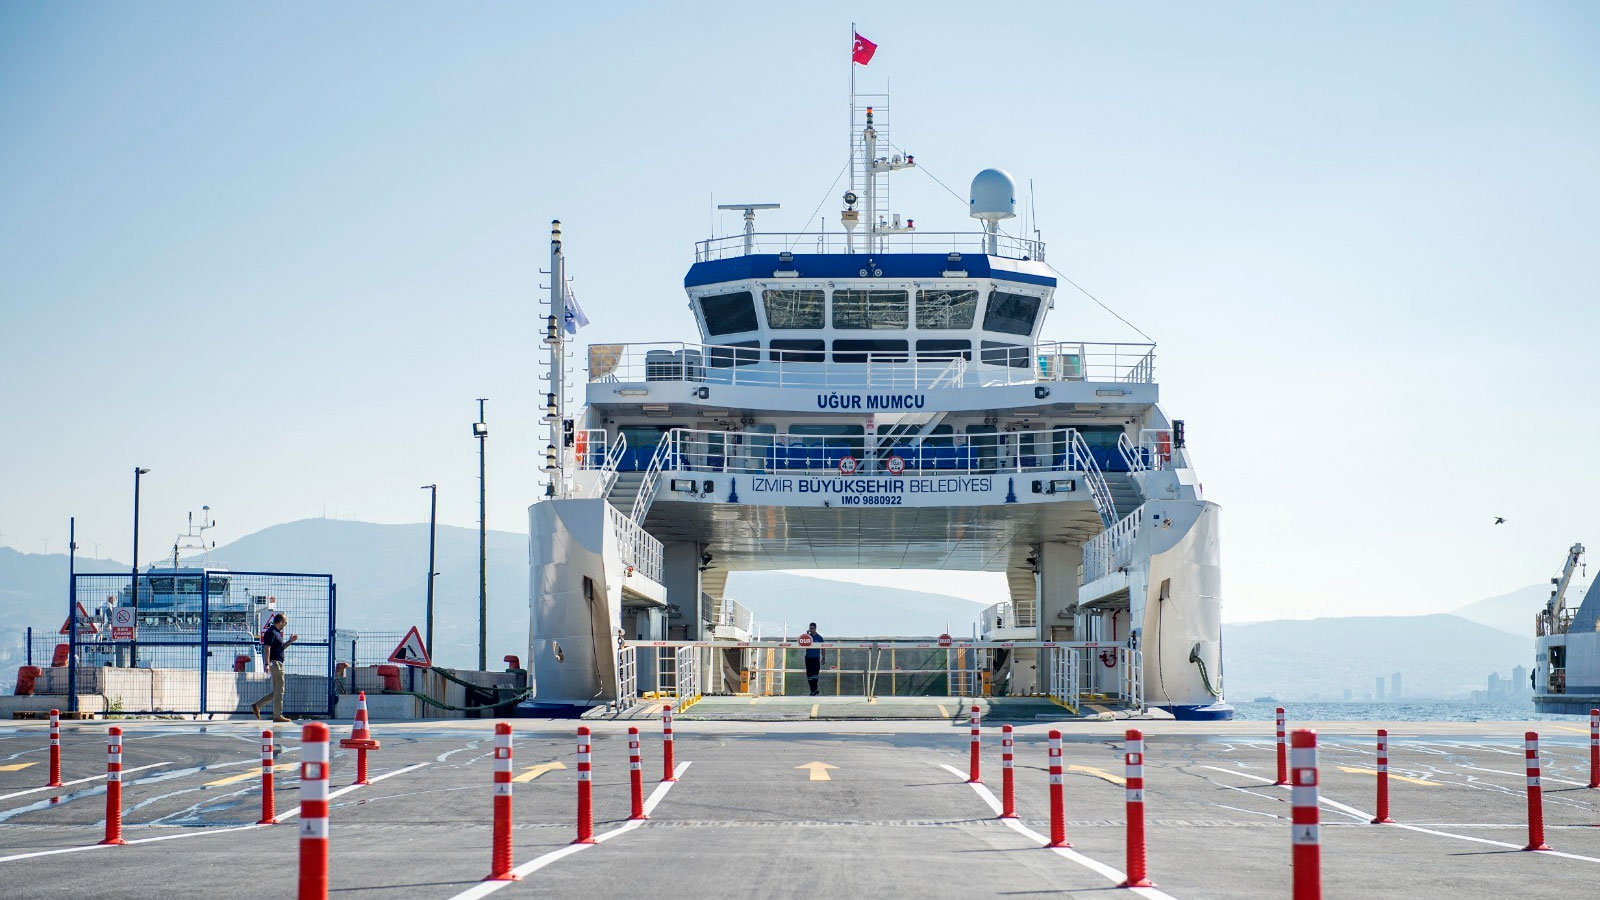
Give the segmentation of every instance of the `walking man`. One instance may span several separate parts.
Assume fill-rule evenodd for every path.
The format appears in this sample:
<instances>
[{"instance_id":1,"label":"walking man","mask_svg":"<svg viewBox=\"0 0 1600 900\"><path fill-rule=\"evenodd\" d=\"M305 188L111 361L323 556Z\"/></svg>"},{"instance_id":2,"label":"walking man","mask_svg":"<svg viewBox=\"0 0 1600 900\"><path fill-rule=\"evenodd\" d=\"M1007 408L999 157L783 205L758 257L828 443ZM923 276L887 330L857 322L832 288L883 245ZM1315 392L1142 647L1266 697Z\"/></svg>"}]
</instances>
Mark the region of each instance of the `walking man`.
<instances>
[{"instance_id":1,"label":"walking man","mask_svg":"<svg viewBox=\"0 0 1600 900\"><path fill-rule=\"evenodd\" d=\"M273 701L273 722L286 723L293 721L283 715L283 705L285 684L284 663L286 647L298 640L298 635L290 635L285 639L284 632L288 620L286 615L280 612L273 618L272 622L262 635L263 652L271 677L271 692L251 705L251 709L256 718L261 719L261 707L269 700Z\"/></svg>"},{"instance_id":2,"label":"walking man","mask_svg":"<svg viewBox=\"0 0 1600 900\"><path fill-rule=\"evenodd\" d=\"M816 622L811 622L807 632L814 644L805 650L805 669L811 697L819 695L819 679L820 671L823 660L823 651L814 645L825 640L818 632Z\"/></svg>"}]
</instances>

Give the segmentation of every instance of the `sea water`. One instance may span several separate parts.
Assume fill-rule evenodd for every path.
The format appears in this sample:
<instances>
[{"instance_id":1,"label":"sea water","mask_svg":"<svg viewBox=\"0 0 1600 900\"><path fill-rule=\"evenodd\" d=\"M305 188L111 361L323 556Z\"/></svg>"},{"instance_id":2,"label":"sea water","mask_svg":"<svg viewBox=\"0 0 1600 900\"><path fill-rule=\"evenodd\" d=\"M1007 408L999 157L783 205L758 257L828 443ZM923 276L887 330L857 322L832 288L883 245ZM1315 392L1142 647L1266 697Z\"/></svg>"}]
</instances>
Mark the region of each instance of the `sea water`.
<instances>
[{"instance_id":1,"label":"sea water","mask_svg":"<svg viewBox=\"0 0 1600 900\"><path fill-rule=\"evenodd\" d=\"M1531 700L1481 702L1460 701L1406 700L1390 702L1342 702L1285 700L1274 702L1232 702L1238 720L1274 720L1276 706L1284 706L1287 716L1296 721L1358 721L1383 722L1449 721L1546 721L1587 723L1584 715L1541 714L1535 711Z\"/></svg>"}]
</instances>

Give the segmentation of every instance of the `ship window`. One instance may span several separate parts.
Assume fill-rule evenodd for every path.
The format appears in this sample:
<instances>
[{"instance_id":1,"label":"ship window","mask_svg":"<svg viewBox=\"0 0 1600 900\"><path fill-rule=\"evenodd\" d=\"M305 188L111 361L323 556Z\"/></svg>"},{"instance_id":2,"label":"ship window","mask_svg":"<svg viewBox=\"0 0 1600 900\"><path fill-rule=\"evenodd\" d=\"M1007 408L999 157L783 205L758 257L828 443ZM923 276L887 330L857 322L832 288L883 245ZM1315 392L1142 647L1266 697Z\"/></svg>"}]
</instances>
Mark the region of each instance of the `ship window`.
<instances>
[{"instance_id":1,"label":"ship window","mask_svg":"<svg viewBox=\"0 0 1600 900\"><path fill-rule=\"evenodd\" d=\"M832 322L834 328L869 329L906 329L909 323L909 299L906 291L856 289L841 289L834 292Z\"/></svg>"},{"instance_id":2,"label":"ship window","mask_svg":"<svg viewBox=\"0 0 1600 900\"><path fill-rule=\"evenodd\" d=\"M981 342L980 360L983 364L1021 368L1027 368L1029 364L1029 348L1022 346L985 340Z\"/></svg>"},{"instance_id":3,"label":"ship window","mask_svg":"<svg viewBox=\"0 0 1600 900\"><path fill-rule=\"evenodd\" d=\"M769 327L775 329L820 329L824 327L824 291L819 289L768 289L763 292L764 305Z\"/></svg>"},{"instance_id":4,"label":"ship window","mask_svg":"<svg viewBox=\"0 0 1600 900\"><path fill-rule=\"evenodd\" d=\"M829 450L847 452L859 459L863 456L865 430L862 425L826 424L796 424L788 427L789 438L787 442L789 447L825 448ZM831 468L837 465L838 452L818 455L807 468Z\"/></svg>"},{"instance_id":5,"label":"ship window","mask_svg":"<svg viewBox=\"0 0 1600 900\"><path fill-rule=\"evenodd\" d=\"M904 340L835 340L833 344L833 362L840 363L893 362L905 362L908 358L908 342Z\"/></svg>"},{"instance_id":6,"label":"ship window","mask_svg":"<svg viewBox=\"0 0 1600 900\"><path fill-rule=\"evenodd\" d=\"M709 346L705 348L708 363L711 368L726 368L753 364L760 361L760 341L751 340L716 346Z\"/></svg>"},{"instance_id":7,"label":"ship window","mask_svg":"<svg viewBox=\"0 0 1600 900\"><path fill-rule=\"evenodd\" d=\"M931 339L916 341L916 348L919 359L926 360L934 360L962 358L971 360L971 342L967 340L939 339Z\"/></svg>"},{"instance_id":8,"label":"ship window","mask_svg":"<svg viewBox=\"0 0 1600 900\"><path fill-rule=\"evenodd\" d=\"M1009 293L993 290L990 295L983 327L986 331L1023 335L1031 334L1041 303L1040 297Z\"/></svg>"},{"instance_id":9,"label":"ship window","mask_svg":"<svg viewBox=\"0 0 1600 900\"><path fill-rule=\"evenodd\" d=\"M973 325L978 298L978 292L974 290L924 290L917 293L917 327L923 329L969 329Z\"/></svg>"},{"instance_id":10,"label":"ship window","mask_svg":"<svg viewBox=\"0 0 1600 900\"><path fill-rule=\"evenodd\" d=\"M952 425L940 425L935 427L923 441L924 446L954 446L954 430Z\"/></svg>"},{"instance_id":11,"label":"ship window","mask_svg":"<svg viewBox=\"0 0 1600 900\"><path fill-rule=\"evenodd\" d=\"M773 339L769 345L769 359L781 362L823 362L825 358L826 341L820 340Z\"/></svg>"},{"instance_id":12,"label":"ship window","mask_svg":"<svg viewBox=\"0 0 1600 900\"><path fill-rule=\"evenodd\" d=\"M757 330L758 326L752 295L748 290L730 293L700 297L699 302L709 336L752 331Z\"/></svg>"}]
</instances>

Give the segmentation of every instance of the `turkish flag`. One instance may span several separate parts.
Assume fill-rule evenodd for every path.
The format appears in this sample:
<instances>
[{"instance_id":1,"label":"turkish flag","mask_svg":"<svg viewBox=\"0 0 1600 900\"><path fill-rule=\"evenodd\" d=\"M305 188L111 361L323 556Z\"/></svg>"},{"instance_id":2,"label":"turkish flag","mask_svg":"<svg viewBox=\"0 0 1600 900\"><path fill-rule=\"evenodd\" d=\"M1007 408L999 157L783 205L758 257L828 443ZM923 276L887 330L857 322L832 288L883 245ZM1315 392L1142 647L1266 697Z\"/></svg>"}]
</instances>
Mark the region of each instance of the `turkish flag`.
<instances>
[{"instance_id":1,"label":"turkish flag","mask_svg":"<svg viewBox=\"0 0 1600 900\"><path fill-rule=\"evenodd\" d=\"M856 33L854 37L854 42L852 54L853 62L862 65L868 65L877 48L876 44Z\"/></svg>"}]
</instances>

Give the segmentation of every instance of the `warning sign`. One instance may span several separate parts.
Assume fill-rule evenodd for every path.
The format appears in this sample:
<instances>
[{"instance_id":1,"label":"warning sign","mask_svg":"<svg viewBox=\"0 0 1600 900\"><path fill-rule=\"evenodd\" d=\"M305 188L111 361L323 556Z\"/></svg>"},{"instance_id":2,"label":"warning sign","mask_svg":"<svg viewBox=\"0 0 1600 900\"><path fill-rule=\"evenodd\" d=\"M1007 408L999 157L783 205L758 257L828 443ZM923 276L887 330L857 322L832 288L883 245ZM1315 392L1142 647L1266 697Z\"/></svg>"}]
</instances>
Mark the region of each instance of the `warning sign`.
<instances>
[{"instance_id":1,"label":"warning sign","mask_svg":"<svg viewBox=\"0 0 1600 900\"><path fill-rule=\"evenodd\" d=\"M953 642L952 637L949 633L943 633L937 637L937 643L939 647L946 648L951 646Z\"/></svg>"},{"instance_id":2,"label":"warning sign","mask_svg":"<svg viewBox=\"0 0 1600 900\"><path fill-rule=\"evenodd\" d=\"M808 647L812 645L813 639L810 633L804 633L798 637L798 642L799 646L804 647Z\"/></svg>"},{"instance_id":3,"label":"warning sign","mask_svg":"<svg viewBox=\"0 0 1600 900\"><path fill-rule=\"evenodd\" d=\"M889 455L885 461L885 469L892 475L902 475L905 470L905 461L899 455Z\"/></svg>"},{"instance_id":4,"label":"warning sign","mask_svg":"<svg viewBox=\"0 0 1600 900\"><path fill-rule=\"evenodd\" d=\"M136 610L130 606L116 607L112 612L111 619L111 635L113 641L132 641L136 639Z\"/></svg>"},{"instance_id":5,"label":"warning sign","mask_svg":"<svg viewBox=\"0 0 1600 900\"><path fill-rule=\"evenodd\" d=\"M77 628L79 634L98 634L98 629L86 611L81 602L76 605L77 615ZM59 633L65 635L70 633L71 620L65 621Z\"/></svg>"},{"instance_id":6,"label":"warning sign","mask_svg":"<svg viewBox=\"0 0 1600 900\"><path fill-rule=\"evenodd\" d=\"M859 465L859 461L854 457L850 455L845 455L839 460L838 469L841 475L849 476L855 474Z\"/></svg>"},{"instance_id":7,"label":"warning sign","mask_svg":"<svg viewBox=\"0 0 1600 900\"><path fill-rule=\"evenodd\" d=\"M431 662L417 627L413 626L390 656L388 661L407 665L426 668L431 666Z\"/></svg>"}]
</instances>

